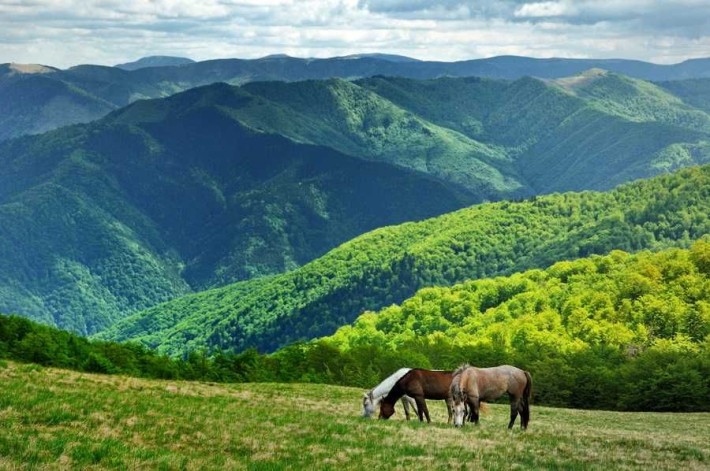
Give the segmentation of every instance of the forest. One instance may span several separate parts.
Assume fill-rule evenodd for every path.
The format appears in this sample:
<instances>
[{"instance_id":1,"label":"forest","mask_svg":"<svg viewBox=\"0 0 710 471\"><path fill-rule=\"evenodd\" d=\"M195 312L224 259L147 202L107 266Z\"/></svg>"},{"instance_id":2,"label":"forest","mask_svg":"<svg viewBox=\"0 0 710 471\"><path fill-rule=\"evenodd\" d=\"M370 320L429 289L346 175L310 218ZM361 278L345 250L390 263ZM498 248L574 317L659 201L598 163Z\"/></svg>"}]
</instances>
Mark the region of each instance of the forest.
<instances>
[{"instance_id":1,"label":"forest","mask_svg":"<svg viewBox=\"0 0 710 471\"><path fill-rule=\"evenodd\" d=\"M559 262L546 269L535 269L507 276L465 282L449 287L424 288L402 303L362 314L352 325L341 327L333 336L292 344L272 354L261 354L252 348L237 354L192 351L177 359L158 354L136 344L92 341L17 317L0 317L0 357L93 372L127 374L155 378L177 378L227 382L303 382L347 385L369 388L396 369L403 366L441 369L454 368L464 362L482 366L510 363L532 371L535 404L596 409L659 411L710 411L710 240L704 237L689 248L631 254L617 250L606 255Z\"/></svg>"},{"instance_id":2,"label":"forest","mask_svg":"<svg viewBox=\"0 0 710 471\"><path fill-rule=\"evenodd\" d=\"M532 268L545 268L560 260L570 260L617 249L633 252L645 249L659 250L672 247L689 247L692 242L710 232L709 166L681 170L675 173L632 183L604 193L589 192L557 194L535 197L520 201L478 205L424 221L381 228L349 241L312 262L285 274L251 280L179 298L138 313L99 334L98 338L117 341L132 340L173 356L200 349L239 352L251 347L263 352L271 352L288 344L329 335L367 310L378 310L411 297L420 288L451 285L468 280L506 275Z\"/></svg>"}]
</instances>

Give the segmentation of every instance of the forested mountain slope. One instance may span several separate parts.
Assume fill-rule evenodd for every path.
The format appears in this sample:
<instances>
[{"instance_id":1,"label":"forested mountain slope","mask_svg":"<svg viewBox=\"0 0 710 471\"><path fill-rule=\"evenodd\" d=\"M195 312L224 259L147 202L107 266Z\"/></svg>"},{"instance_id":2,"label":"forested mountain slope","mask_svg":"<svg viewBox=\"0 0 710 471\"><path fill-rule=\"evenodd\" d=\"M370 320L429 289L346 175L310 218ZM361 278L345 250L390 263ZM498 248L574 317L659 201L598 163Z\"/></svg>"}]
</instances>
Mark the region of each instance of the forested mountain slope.
<instances>
[{"instance_id":1,"label":"forested mountain slope","mask_svg":"<svg viewBox=\"0 0 710 471\"><path fill-rule=\"evenodd\" d=\"M108 120L94 125L62 129L42 136L10 141L0 147L0 303L4 312L14 312L83 333L94 333L133 311L164 301L198 288L295 268L364 231L395 222L425 218L470 204L477 199L470 193L446 185L426 175L379 162L363 161L328 148L298 144L281 137L251 131L212 106L196 107L179 116L145 126L122 124Z\"/></svg>"},{"instance_id":2,"label":"forested mountain slope","mask_svg":"<svg viewBox=\"0 0 710 471\"><path fill-rule=\"evenodd\" d=\"M604 72L559 83L526 78L511 82L477 78L425 80L374 78L356 82L340 80L253 83L240 87L218 84L194 89L163 99L138 101L96 122L0 143L0 265L0 308L84 333L95 333L130 313L193 291L294 269L351 238L377 227L434 216L479 202L521 198L545 192L584 189L607 189L618 183L709 160L710 136L705 130L705 114L651 84Z\"/></svg>"},{"instance_id":3,"label":"forested mountain slope","mask_svg":"<svg viewBox=\"0 0 710 471\"><path fill-rule=\"evenodd\" d=\"M489 277L535 267L545 267L556 261L609 252L613 249L634 250L688 245L690 241L710 232L710 165L626 185L606 193L583 192L542 196L519 202L504 202L479 205L426 221L379 229L344 244L318 259L294 271L269 278L254 280L180 298L134 315L101 334L101 338L116 340L135 340L174 354L205 347L238 351L253 346L265 351L274 350L291 342L325 335L350 322L365 310L377 309L404 300L421 287L451 284L469 279Z\"/></svg>"},{"instance_id":4,"label":"forested mountain slope","mask_svg":"<svg viewBox=\"0 0 710 471\"><path fill-rule=\"evenodd\" d=\"M465 362L484 366L505 363L518 364L534 373L537 401L573 407L667 410L707 410L710 402L710 241L697 241L690 250L671 249L655 253L644 252L634 255L614 250L610 255L560 262L545 270L533 270L508 277L471 281L444 288L425 288L399 305L392 305L379 312L362 314L353 324L320 341L321 346L334 348L330 370L339 372L337 357L354 375L356 367L363 375L372 369L370 358L399 358L416 366L446 368Z\"/></svg>"}]
</instances>

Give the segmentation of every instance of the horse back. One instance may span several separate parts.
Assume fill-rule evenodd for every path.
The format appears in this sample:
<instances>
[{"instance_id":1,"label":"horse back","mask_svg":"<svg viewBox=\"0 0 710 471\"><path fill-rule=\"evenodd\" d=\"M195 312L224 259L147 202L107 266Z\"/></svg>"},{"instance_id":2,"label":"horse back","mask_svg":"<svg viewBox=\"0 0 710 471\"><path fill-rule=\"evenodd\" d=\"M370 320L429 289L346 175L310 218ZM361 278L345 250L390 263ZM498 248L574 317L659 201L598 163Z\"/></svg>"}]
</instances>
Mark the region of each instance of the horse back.
<instances>
[{"instance_id":1,"label":"horse back","mask_svg":"<svg viewBox=\"0 0 710 471\"><path fill-rule=\"evenodd\" d=\"M492 399L496 398L505 393L518 397L521 396L527 384L527 378L524 371L516 367L509 365L502 365L496 367L479 369L478 380L481 397L488 396Z\"/></svg>"},{"instance_id":2,"label":"horse back","mask_svg":"<svg viewBox=\"0 0 710 471\"><path fill-rule=\"evenodd\" d=\"M444 400L450 397L450 388L453 376L453 372L449 371L440 371L420 369L413 369L400 380L404 389L408 395L417 396L422 395L425 399Z\"/></svg>"}]
</instances>

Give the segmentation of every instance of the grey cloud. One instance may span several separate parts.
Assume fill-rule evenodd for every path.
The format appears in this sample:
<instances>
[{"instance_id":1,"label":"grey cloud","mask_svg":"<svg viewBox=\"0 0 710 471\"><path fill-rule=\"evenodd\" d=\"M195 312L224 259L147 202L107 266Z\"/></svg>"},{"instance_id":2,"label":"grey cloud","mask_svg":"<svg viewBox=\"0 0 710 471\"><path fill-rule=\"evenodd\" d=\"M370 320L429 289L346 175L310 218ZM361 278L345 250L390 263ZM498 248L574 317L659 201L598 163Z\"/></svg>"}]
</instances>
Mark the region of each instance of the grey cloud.
<instances>
[{"instance_id":1,"label":"grey cloud","mask_svg":"<svg viewBox=\"0 0 710 471\"><path fill-rule=\"evenodd\" d=\"M605 24L612 28L616 25L620 28L651 34L655 31L677 35L683 37L700 37L710 33L710 2L699 0L658 1L652 0L482 0L448 0L438 1L416 0L359 0L359 6L373 13L377 13L396 18L410 18L441 20L465 20L473 18L514 23L549 23L573 25L590 25Z\"/></svg>"}]
</instances>

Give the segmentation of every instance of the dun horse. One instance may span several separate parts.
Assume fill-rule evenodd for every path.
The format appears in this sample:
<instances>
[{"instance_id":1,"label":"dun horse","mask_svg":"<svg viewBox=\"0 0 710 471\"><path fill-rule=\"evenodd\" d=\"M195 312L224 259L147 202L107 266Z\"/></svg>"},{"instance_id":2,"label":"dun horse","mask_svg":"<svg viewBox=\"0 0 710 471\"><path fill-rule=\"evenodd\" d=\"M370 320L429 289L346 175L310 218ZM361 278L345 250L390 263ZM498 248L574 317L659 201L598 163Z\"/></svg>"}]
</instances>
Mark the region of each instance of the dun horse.
<instances>
[{"instance_id":1,"label":"dun horse","mask_svg":"<svg viewBox=\"0 0 710 471\"><path fill-rule=\"evenodd\" d=\"M363 394L363 417L370 417L379 405L382 400L390 391L396 382L403 376L411 370L410 368L401 368L384 380L374 388ZM416 402L410 397L405 395L400 398L404 408L406 419L409 420L410 416L409 410L410 406L416 408Z\"/></svg>"},{"instance_id":2,"label":"dun horse","mask_svg":"<svg viewBox=\"0 0 710 471\"><path fill-rule=\"evenodd\" d=\"M448 413L448 424L452 419L452 410L450 392L450 387L453 376L452 371L435 371L420 369L412 369L397 381L381 402L379 418L388 419L394 412L394 403L405 394L415 399L420 422L426 416L427 422L431 422L425 399L446 400Z\"/></svg>"},{"instance_id":3,"label":"dun horse","mask_svg":"<svg viewBox=\"0 0 710 471\"><path fill-rule=\"evenodd\" d=\"M521 428L526 429L529 422L530 414L529 404L532 384L532 379L530 373L515 367L506 365L490 368L478 368L467 365L463 365L453 373L453 379L450 386L450 393L453 400L454 416L454 426L463 426L465 415L465 406L468 405L473 423L477 423L479 418L479 407L481 401L493 401L505 393L509 394L511 411L508 428L512 428L518 414L521 418Z\"/></svg>"}]
</instances>

